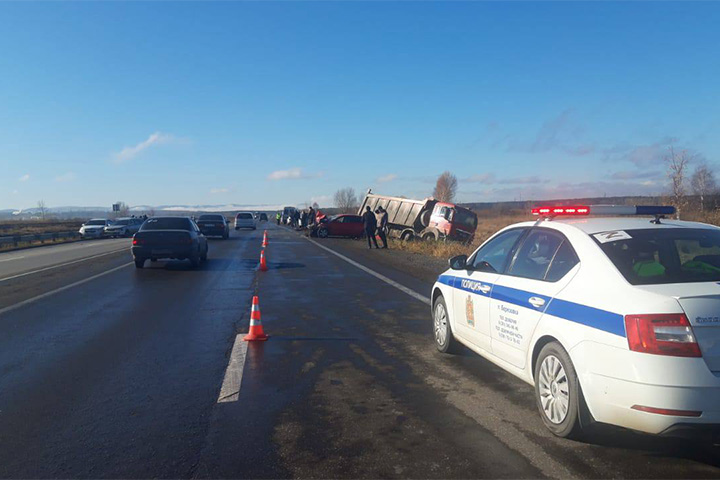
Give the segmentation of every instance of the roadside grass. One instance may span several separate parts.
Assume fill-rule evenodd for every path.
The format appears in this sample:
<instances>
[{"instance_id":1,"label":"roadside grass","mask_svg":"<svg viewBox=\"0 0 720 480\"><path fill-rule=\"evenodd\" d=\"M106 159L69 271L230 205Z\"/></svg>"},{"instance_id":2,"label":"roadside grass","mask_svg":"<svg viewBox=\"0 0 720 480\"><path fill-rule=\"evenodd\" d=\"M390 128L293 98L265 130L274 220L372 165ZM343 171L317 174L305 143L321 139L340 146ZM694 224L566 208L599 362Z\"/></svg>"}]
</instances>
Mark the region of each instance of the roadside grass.
<instances>
[{"instance_id":1,"label":"roadside grass","mask_svg":"<svg viewBox=\"0 0 720 480\"><path fill-rule=\"evenodd\" d=\"M532 220L534 218L530 214L517 211L505 212L507 213L483 212L478 212L478 224L472 244L465 244L450 241L446 242L423 241L419 240L409 241L403 241L395 238L389 239L391 248L424 255L445 259L462 254L470 254L489 237L502 228L508 225L524 221Z\"/></svg>"},{"instance_id":2,"label":"roadside grass","mask_svg":"<svg viewBox=\"0 0 720 480\"><path fill-rule=\"evenodd\" d=\"M65 239L61 239L53 240L51 239L43 241L37 240L38 241L20 242L16 244L8 244L0 245L0 252L4 252L22 249L25 248L43 245L48 245L78 242L83 240L80 238L69 238Z\"/></svg>"},{"instance_id":3,"label":"roadside grass","mask_svg":"<svg viewBox=\"0 0 720 480\"><path fill-rule=\"evenodd\" d=\"M64 220L28 221L11 220L0 222L0 237L7 236L28 235L72 231L78 231L82 223L82 220Z\"/></svg>"},{"instance_id":4,"label":"roadside grass","mask_svg":"<svg viewBox=\"0 0 720 480\"><path fill-rule=\"evenodd\" d=\"M391 248L439 258L447 259L460 254L469 254L492 235L505 226L519 222L537 219L527 212L514 211L497 214L491 211L489 215L484 212L478 212L478 224L473 242L469 244L463 244L456 242L403 241L395 238L389 240ZM702 212L696 209L692 210L688 209L682 213L682 220L701 222L713 225L720 226L720 210L711 210Z\"/></svg>"}]
</instances>

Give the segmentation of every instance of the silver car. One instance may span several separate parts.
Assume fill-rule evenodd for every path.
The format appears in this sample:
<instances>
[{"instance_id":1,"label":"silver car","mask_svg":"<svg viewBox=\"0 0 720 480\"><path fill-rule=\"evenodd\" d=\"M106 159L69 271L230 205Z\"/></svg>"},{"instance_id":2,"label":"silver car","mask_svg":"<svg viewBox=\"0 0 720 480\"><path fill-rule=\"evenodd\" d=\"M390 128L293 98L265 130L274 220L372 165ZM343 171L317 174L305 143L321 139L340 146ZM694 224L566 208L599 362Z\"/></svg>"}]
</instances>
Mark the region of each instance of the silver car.
<instances>
[{"instance_id":1,"label":"silver car","mask_svg":"<svg viewBox=\"0 0 720 480\"><path fill-rule=\"evenodd\" d=\"M257 227L256 220L252 212L239 212L235 218L235 223L234 227L236 231L241 228L249 228L255 230Z\"/></svg>"},{"instance_id":2,"label":"silver car","mask_svg":"<svg viewBox=\"0 0 720 480\"><path fill-rule=\"evenodd\" d=\"M102 238L105 232L105 228L111 225L113 223L107 219L91 219L84 223L83 223L79 231L79 233L83 239L92 238Z\"/></svg>"},{"instance_id":3,"label":"silver car","mask_svg":"<svg viewBox=\"0 0 720 480\"><path fill-rule=\"evenodd\" d=\"M129 237L137 233L144 221L143 219L137 218L119 218L110 225L105 227L104 230L105 235L111 237Z\"/></svg>"}]
</instances>

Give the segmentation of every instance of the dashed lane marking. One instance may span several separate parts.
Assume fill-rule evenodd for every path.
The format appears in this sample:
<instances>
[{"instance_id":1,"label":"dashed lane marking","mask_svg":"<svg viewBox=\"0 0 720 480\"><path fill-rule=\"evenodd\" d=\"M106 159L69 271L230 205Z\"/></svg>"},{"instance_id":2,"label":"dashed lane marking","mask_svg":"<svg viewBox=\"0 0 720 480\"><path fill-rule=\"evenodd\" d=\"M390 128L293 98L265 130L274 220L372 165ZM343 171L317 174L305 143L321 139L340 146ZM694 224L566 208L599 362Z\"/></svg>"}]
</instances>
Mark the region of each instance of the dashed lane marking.
<instances>
[{"instance_id":1,"label":"dashed lane marking","mask_svg":"<svg viewBox=\"0 0 720 480\"><path fill-rule=\"evenodd\" d=\"M431 305L431 300L427 297L381 274L347 257L307 237L303 237L320 248L340 258L350 264L358 268L405 293L418 300L428 305Z\"/></svg>"},{"instance_id":2,"label":"dashed lane marking","mask_svg":"<svg viewBox=\"0 0 720 480\"><path fill-rule=\"evenodd\" d=\"M234 344L231 353L229 362L221 388L217 403L233 402L238 400L242 379L245 361L248 348L248 343L243 340L244 333L236 336Z\"/></svg>"},{"instance_id":3,"label":"dashed lane marking","mask_svg":"<svg viewBox=\"0 0 720 480\"><path fill-rule=\"evenodd\" d=\"M69 262L64 263L20 274L4 278L0 278L0 283L6 281L50 270L73 264L79 263L93 259L109 255L123 251L128 251L128 247L123 247L125 248L115 250L108 252L83 258Z\"/></svg>"},{"instance_id":4,"label":"dashed lane marking","mask_svg":"<svg viewBox=\"0 0 720 480\"><path fill-rule=\"evenodd\" d=\"M127 263L93 276L84 279L73 283L25 300L10 306L0 309L0 316L11 311L61 292L86 283L119 270L126 267L135 264L132 262Z\"/></svg>"},{"instance_id":5,"label":"dashed lane marking","mask_svg":"<svg viewBox=\"0 0 720 480\"><path fill-rule=\"evenodd\" d=\"M11 261L26 258L25 256L17 256L19 257L15 257L4 259L0 259L0 263L3 262Z\"/></svg>"}]
</instances>

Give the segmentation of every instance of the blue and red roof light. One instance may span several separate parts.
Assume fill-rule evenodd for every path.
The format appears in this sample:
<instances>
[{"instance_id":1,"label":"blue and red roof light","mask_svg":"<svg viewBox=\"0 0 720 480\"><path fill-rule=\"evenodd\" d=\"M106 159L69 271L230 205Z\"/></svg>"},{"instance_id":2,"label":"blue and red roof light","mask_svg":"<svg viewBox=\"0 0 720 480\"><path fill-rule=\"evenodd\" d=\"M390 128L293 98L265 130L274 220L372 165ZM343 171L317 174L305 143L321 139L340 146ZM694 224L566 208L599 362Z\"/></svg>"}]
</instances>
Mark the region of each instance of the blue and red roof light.
<instances>
[{"instance_id":1,"label":"blue and red roof light","mask_svg":"<svg viewBox=\"0 0 720 480\"><path fill-rule=\"evenodd\" d=\"M649 216L672 215L675 213L675 207L671 206L635 206L613 205L593 205L589 206L549 206L537 207L532 209L532 215L546 217L562 216L593 215L644 215Z\"/></svg>"}]
</instances>

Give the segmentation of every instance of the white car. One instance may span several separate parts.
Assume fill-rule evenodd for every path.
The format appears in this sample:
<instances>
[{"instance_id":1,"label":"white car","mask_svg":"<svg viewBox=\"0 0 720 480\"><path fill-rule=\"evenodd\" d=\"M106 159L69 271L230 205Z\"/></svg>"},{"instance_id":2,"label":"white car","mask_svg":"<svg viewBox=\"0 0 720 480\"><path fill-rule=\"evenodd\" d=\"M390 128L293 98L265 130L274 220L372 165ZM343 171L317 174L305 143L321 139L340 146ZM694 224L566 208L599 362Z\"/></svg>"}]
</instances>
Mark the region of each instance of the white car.
<instances>
[{"instance_id":1,"label":"white car","mask_svg":"<svg viewBox=\"0 0 720 480\"><path fill-rule=\"evenodd\" d=\"M235 222L234 226L235 230L239 230L241 228L249 228L255 230L257 227L256 220L252 212L238 212L235 218Z\"/></svg>"},{"instance_id":2,"label":"white car","mask_svg":"<svg viewBox=\"0 0 720 480\"><path fill-rule=\"evenodd\" d=\"M441 274L432 291L433 330L437 349L449 352L458 342L535 387L536 400L543 422L556 436L574 436L594 420L652 434L693 434L700 429L715 431L720 424L720 227L661 218L675 211L673 207L590 206L586 207L547 207L532 210L542 219L508 226L489 239L469 257L462 255L450 259L451 269ZM617 215L597 218L591 215Z\"/></svg>"},{"instance_id":3,"label":"white car","mask_svg":"<svg viewBox=\"0 0 720 480\"><path fill-rule=\"evenodd\" d=\"M109 219L90 219L81 226L79 233L83 239L92 238L102 238L105 232L105 228L113 224Z\"/></svg>"}]
</instances>

